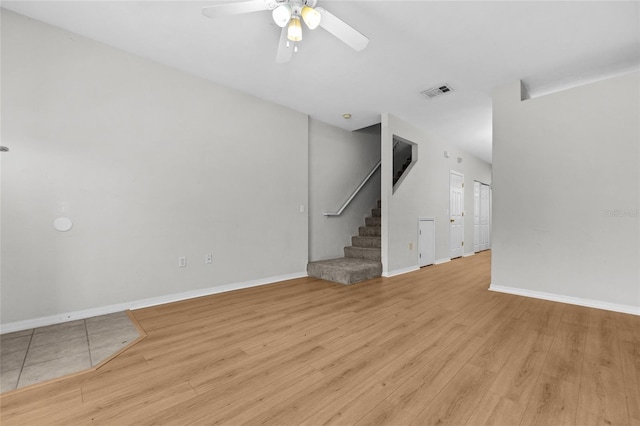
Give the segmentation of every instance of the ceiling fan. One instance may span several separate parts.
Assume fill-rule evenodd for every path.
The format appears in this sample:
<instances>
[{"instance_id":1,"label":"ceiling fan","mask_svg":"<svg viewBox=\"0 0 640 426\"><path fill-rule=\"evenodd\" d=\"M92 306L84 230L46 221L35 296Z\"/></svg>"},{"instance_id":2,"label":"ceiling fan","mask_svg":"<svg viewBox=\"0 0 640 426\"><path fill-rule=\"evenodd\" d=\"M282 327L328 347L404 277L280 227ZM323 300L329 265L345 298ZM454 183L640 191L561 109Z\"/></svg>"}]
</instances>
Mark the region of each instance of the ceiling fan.
<instances>
[{"instance_id":1,"label":"ceiling fan","mask_svg":"<svg viewBox=\"0 0 640 426\"><path fill-rule=\"evenodd\" d=\"M212 18L262 11L272 11L272 16L275 23L282 29L275 62L282 63L290 61L297 50L297 43L302 40L302 28L301 21L304 21L307 27L312 30L320 26L356 51L360 51L367 47L369 39L337 17L321 7L315 7L317 0L250 0L246 1L222 3L202 8L203 15Z\"/></svg>"}]
</instances>

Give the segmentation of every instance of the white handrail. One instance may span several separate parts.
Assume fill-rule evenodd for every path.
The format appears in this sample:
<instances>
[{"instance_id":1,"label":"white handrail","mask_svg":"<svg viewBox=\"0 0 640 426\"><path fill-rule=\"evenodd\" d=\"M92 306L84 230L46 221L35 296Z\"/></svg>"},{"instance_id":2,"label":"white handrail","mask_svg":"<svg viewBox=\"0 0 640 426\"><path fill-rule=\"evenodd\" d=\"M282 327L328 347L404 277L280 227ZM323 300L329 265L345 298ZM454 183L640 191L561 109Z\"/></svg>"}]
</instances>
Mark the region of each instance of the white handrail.
<instances>
[{"instance_id":1,"label":"white handrail","mask_svg":"<svg viewBox=\"0 0 640 426\"><path fill-rule=\"evenodd\" d=\"M371 177L378 169L381 165L381 160L369 173L351 195L337 212L332 213L324 212L323 215L328 216L339 216L348 205L367 182Z\"/></svg>"}]
</instances>

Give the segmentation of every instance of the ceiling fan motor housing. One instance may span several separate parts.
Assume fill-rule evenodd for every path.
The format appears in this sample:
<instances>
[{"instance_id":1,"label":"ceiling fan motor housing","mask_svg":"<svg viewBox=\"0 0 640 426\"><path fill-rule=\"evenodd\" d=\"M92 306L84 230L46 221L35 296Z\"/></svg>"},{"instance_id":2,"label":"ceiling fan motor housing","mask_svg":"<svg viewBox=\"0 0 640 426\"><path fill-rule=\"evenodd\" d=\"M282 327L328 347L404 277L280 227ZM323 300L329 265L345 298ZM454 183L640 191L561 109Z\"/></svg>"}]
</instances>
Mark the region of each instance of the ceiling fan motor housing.
<instances>
[{"instance_id":1,"label":"ceiling fan motor housing","mask_svg":"<svg viewBox=\"0 0 640 426\"><path fill-rule=\"evenodd\" d=\"M284 5L288 5L291 9L293 14L299 15L303 7L307 6L313 8L317 4L317 0L264 0L267 5L269 10L272 10L279 6Z\"/></svg>"}]
</instances>

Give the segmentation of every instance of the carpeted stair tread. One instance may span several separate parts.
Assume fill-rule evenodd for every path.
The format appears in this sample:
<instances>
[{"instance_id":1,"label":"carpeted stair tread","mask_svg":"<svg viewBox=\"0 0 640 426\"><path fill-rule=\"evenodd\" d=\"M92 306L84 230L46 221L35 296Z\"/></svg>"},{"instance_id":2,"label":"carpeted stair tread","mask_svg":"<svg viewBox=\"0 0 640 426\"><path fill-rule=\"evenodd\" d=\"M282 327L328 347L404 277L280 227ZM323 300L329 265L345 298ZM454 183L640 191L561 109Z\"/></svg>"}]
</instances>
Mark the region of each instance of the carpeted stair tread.
<instances>
[{"instance_id":1,"label":"carpeted stair tread","mask_svg":"<svg viewBox=\"0 0 640 426\"><path fill-rule=\"evenodd\" d=\"M352 246L356 247L381 248L381 237L375 236L352 236Z\"/></svg>"},{"instance_id":2,"label":"carpeted stair tread","mask_svg":"<svg viewBox=\"0 0 640 426\"><path fill-rule=\"evenodd\" d=\"M365 218L365 224L366 226L375 227L380 227L381 225L381 217L369 217Z\"/></svg>"},{"instance_id":3,"label":"carpeted stair tread","mask_svg":"<svg viewBox=\"0 0 640 426\"><path fill-rule=\"evenodd\" d=\"M350 258L356 258L370 260L380 262L381 260L381 248L373 248L359 247L349 246L344 248L345 257Z\"/></svg>"},{"instance_id":4,"label":"carpeted stair tread","mask_svg":"<svg viewBox=\"0 0 640 426\"><path fill-rule=\"evenodd\" d=\"M382 273L382 263L365 259L345 258L339 258L322 261L310 262L307 267L308 275L314 277L343 284L351 284L373 278L380 277Z\"/></svg>"},{"instance_id":5,"label":"carpeted stair tread","mask_svg":"<svg viewBox=\"0 0 640 426\"><path fill-rule=\"evenodd\" d=\"M365 227L359 227L359 236L375 236L380 237L381 235L381 227L369 227L363 226Z\"/></svg>"}]
</instances>

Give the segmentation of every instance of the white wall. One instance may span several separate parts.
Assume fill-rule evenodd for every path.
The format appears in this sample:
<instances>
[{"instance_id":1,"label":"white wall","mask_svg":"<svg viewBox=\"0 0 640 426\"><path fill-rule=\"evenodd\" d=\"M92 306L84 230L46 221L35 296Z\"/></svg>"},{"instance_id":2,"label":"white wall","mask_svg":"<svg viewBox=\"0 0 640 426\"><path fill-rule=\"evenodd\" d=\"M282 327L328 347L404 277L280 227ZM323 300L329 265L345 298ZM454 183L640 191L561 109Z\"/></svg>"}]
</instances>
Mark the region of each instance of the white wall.
<instances>
[{"instance_id":1,"label":"white wall","mask_svg":"<svg viewBox=\"0 0 640 426\"><path fill-rule=\"evenodd\" d=\"M308 254L308 216L299 209L308 203L308 116L232 90L4 10L2 14L2 143L12 151L2 154L1 324L11 323L191 291L305 273ZM59 215L71 217L75 226L67 233L55 232L51 223ZM178 256L187 256L188 267L178 269ZM213 265L204 265L205 254L213 253Z\"/></svg>"},{"instance_id":2,"label":"white wall","mask_svg":"<svg viewBox=\"0 0 640 426\"><path fill-rule=\"evenodd\" d=\"M639 149L640 143L640 74L636 72L522 102L520 81L497 89L494 93L493 202L493 241L492 289L496 289L640 314L640 219L639 215L640 199Z\"/></svg>"},{"instance_id":3,"label":"white wall","mask_svg":"<svg viewBox=\"0 0 640 426\"><path fill-rule=\"evenodd\" d=\"M381 155L383 160L382 181L382 245L383 273L388 276L418 268L417 247L417 221L419 217L430 217L435 219L436 247L436 261L449 259L449 174L451 170L464 173L465 191L465 254L473 253L473 180L491 183L491 165L461 150L449 145L444 141L417 128L390 114L382 114L382 132ZM418 145L418 160L394 193L392 187L392 158L393 134ZM444 158L444 151L450 152L450 158ZM458 157L462 157L462 163L457 162Z\"/></svg>"},{"instance_id":4,"label":"white wall","mask_svg":"<svg viewBox=\"0 0 640 426\"><path fill-rule=\"evenodd\" d=\"M351 245L351 235L357 235L359 226L364 226L364 218L371 215L371 211L380 197L380 171L377 171L339 217L325 217L322 212L336 212L367 175L380 160L380 126L374 126L354 132L349 132L316 120L311 119L309 126L309 259L313 261L344 257L344 247Z\"/></svg>"}]
</instances>

